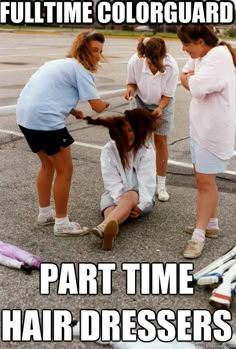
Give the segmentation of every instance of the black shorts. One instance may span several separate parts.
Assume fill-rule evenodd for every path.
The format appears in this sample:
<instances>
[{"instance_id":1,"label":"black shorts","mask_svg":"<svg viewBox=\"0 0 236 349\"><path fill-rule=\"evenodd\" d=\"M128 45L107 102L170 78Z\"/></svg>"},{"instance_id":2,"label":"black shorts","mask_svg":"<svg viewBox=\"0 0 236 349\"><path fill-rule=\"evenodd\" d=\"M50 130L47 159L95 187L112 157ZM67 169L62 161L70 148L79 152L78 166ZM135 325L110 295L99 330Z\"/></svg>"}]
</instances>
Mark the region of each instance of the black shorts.
<instances>
[{"instance_id":1,"label":"black shorts","mask_svg":"<svg viewBox=\"0 0 236 349\"><path fill-rule=\"evenodd\" d=\"M27 141L33 153L38 153L39 151L43 151L49 156L53 155L59 152L61 147L66 147L72 144L74 140L69 133L66 127L62 129L50 131L38 130L33 130L25 128L19 125L19 126Z\"/></svg>"}]
</instances>

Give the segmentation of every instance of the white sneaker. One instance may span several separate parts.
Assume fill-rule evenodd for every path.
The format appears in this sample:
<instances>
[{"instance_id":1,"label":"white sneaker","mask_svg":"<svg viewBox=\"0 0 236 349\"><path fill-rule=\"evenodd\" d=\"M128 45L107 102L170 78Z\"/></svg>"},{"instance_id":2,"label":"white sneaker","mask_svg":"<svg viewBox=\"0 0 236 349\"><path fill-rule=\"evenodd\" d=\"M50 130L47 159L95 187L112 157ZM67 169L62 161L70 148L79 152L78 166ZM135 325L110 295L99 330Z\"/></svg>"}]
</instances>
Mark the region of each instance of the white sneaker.
<instances>
[{"instance_id":1,"label":"white sneaker","mask_svg":"<svg viewBox=\"0 0 236 349\"><path fill-rule=\"evenodd\" d=\"M188 241L183 253L183 255L185 258L192 259L198 258L201 254L203 250L205 242L206 241L200 241L193 239L192 239Z\"/></svg>"},{"instance_id":2,"label":"white sneaker","mask_svg":"<svg viewBox=\"0 0 236 349\"><path fill-rule=\"evenodd\" d=\"M157 192L158 200L164 202L169 200L169 195L165 189L162 189Z\"/></svg>"},{"instance_id":3,"label":"white sneaker","mask_svg":"<svg viewBox=\"0 0 236 349\"><path fill-rule=\"evenodd\" d=\"M51 215L47 216L45 215L39 214L37 218L37 224L43 226L50 225L55 223L55 211L53 210L51 210Z\"/></svg>"},{"instance_id":4,"label":"white sneaker","mask_svg":"<svg viewBox=\"0 0 236 349\"><path fill-rule=\"evenodd\" d=\"M54 224L54 235L57 236L67 237L68 236L80 236L88 234L90 232L88 228L86 227L81 227L79 223L73 222L69 222L69 224L63 225L58 224Z\"/></svg>"},{"instance_id":5,"label":"white sneaker","mask_svg":"<svg viewBox=\"0 0 236 349\"><path fill-rule=\"evenodd\" d=\"M92 228L91 230L90 228L90 232L97 236L98 237L102 239L103 239L104 235L104 233L105 225L103 224L101 224L97 226Z\"/></svg>"}]
</instances>

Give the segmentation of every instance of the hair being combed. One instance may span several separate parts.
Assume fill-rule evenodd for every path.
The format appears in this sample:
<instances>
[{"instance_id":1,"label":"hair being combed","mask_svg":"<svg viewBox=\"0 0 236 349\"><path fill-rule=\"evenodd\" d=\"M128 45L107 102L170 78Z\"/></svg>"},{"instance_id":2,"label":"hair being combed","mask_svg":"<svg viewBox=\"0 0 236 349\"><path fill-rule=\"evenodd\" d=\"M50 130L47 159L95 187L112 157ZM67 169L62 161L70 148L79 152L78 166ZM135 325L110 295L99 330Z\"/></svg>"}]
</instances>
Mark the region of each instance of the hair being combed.
<instances>
[{"instance_id":1,"label":"hair being combed","mask_svg":"<svg viewBox=\"0 0 236 349\"><path fill-rule=\"evenodd\" d=\"M204 40L204 41L207 46L214 47L221 45L227 46L227 47L230 52L231 53L234 65L236 68L236 50L232 48L230 44L225 41L220 41L217 36L212 25L202 24L189 24L185 25L182 25L178 27L177 32L178 37L181 41L183 44L187 44L191 42L195 42L200 39Z\"/></svg>"},{"instance_id":2,"label":"hair being combed","mask_svg":"<svg viewBox=\"0 0 236 349\"><path fill-rule=\"evenodd\" d=\"M86 31L88 32L83 32L77 35L77 36L73 42L67 56L69 58L74 58L78 60L86 69L92 72L96 72L98 68L98 63L91 54L89 48L89 44L92 40L97 41L103 44L105 40L104 34L91 31Z\"/></svg>"},{"instance_id":3,"label":"hair being combed","mask_svg":"<svg viewBox=\"0 0 236 349\"><path fill-rule=\"evenodd\" d=\"M115 141L120 157L122 164L124 168L129 168L128 153L128 139L124 135L124 131L125 124L128 120L133 130L134 134L134 143L132 149L134 150L135 154L141 146L146 146L147 143L152 134L152 132L156 130L157 125L157 121L154 115L150 112L144 109L138 108L132 110L126 110L122 116L118 115L118 116L101 117L93 118L88 116L84 118L90 124L103 126L108 128L111 139Z\"/></svg>"}]
</instances>

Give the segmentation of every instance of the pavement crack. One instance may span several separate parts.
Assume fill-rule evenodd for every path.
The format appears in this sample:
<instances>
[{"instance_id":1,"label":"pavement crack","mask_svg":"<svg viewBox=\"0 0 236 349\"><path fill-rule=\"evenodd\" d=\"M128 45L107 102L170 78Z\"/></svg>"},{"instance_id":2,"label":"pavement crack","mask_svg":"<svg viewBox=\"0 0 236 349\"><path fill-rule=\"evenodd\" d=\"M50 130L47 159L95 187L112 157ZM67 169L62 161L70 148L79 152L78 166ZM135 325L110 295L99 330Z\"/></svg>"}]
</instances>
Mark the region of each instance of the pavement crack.
<instances>
[{"instance_id":1,"label":"pavement crack","mask_svg":"<svg viewBox=\"0 0 236 349\"><path fill-rule=\"evenodd\" d=\"M179 142L189 139L191 137L187 136L189 137L184 137L176 140L168 144L170 146L171 146Z\"/></svg>"}]
</instances>

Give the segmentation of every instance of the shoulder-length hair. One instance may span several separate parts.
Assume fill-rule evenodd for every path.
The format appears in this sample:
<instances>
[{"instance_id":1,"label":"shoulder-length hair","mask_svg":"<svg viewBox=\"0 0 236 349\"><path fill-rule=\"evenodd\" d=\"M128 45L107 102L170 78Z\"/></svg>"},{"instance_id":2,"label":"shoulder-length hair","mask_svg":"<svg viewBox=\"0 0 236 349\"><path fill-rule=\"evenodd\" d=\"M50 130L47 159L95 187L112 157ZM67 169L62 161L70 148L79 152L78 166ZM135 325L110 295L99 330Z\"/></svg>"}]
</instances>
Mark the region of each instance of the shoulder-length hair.
<instances>
[{"instance_id":1,"label":"shoulder-length hair","mask_svg":"<svg viewBox=\"0 0 236 349\"><path fill-rule=\"evenodd\" d=\"M219 45L225 45L231 53L235 68L236 66L236 51L230 44L225 41L223 41L219 40L216 34L212 25L200 24L202 25L196 24L188 24L186 25L182 25L178 27L177 31L177 35L180 40L183 44L187 44L191 42L195 42L199 39L203 40L207 46L211 47L215 47Z\"/></svg>"},{"instance_id":2,"label":"shoulder-length hair","mask_svg":"<svg viewBox=\"0 0 236 349\"><path fill-rule=\"evenodd\" d=\"M129 150L127 137L125 136L124 129L126 122L128 121L132 128L134 133L134 143L132 148L135 154L141 146L147 146L147 143L151 136L158 126L158 122L153 114L145 109L137 108L133 110L126 110L123 115L116 116L102 117L95 118L89 117L85 117L85 118L89 124L100 125L104 126L108 128L110 137L115 141L120 156L121 162L124 168L129 168L128 154Z\"/></svg>"},{"instance_id":3,"label":"shoulder-length hair","mask_svg":"<svg viewBox=\"0 0 236 349\"><path fill-rule=\"evenodd\" d=\"M86 31L88 32L83 32L77 35L77 36L73 42L69 51L67 57L76 59L88 70L92 72L96 72L98 68L98 64L97 60L94 59L90 52L89 45L89 44L92 40L97 41L103 44L105 42L105 38L103 34L101 33L90 31Z\"/></svg>"}]
</instances>

